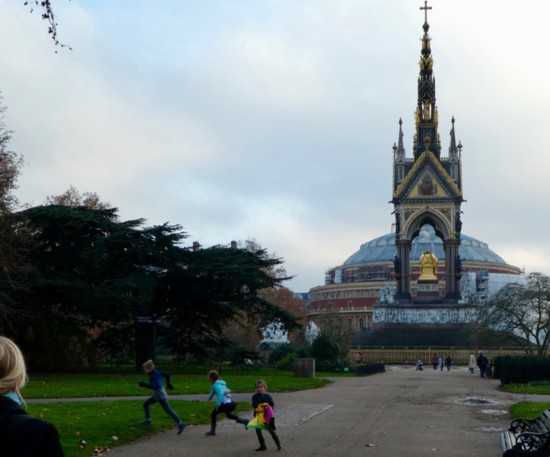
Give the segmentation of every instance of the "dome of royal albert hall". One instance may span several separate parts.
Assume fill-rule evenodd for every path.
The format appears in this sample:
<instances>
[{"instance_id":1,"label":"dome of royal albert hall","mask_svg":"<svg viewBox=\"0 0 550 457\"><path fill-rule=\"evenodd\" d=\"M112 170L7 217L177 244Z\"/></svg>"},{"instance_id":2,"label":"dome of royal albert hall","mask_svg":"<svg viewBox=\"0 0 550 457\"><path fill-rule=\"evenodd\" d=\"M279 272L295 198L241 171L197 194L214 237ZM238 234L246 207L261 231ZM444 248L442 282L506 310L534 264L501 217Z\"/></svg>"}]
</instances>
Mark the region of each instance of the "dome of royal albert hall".
<instances>
[{"instance_id":1,"label":"dome of royal albert hall","mask_svg":"<svg viewBox=\"0 0 550 457\"><path fill-rule=\"evenodd\" d=\"M343 267L374 262L379 262L392 261L396 254L395 233L388 233L361 245L360 249L353 254L344 262ZM462 261L470 262L474 262L506 265L506 262L497 254L488 247L486 243L461 233L461 241L459 252ZM428 249L435 254L438 259L443 259L445 256L443 244L442 240L435 235L435 231L431 226L427 225L422 228L418 236L412 242L410 257L411 260L418 260L424 251Z\"/></svg>"}]
</instances>

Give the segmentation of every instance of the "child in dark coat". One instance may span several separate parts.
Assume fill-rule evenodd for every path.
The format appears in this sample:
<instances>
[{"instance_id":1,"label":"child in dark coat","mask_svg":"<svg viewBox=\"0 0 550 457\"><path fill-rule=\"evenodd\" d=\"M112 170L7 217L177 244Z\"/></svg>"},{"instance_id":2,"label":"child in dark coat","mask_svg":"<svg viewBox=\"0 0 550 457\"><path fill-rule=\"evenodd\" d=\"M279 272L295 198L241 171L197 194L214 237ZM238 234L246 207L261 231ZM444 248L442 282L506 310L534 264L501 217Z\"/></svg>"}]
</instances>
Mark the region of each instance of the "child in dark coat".
<instances>
[{"instance_id":1,"label":"child in dark coat","mask_svg":"<svg viewBox=\"0 0 550 457\"><path fill-rule=\"evenodd\" d=\"M271 395L267 394L267 383L263 380L258 380L255 385L256 389L256 393L252 397L252 404L257 419L261 417L265 414L266 410L262 405L268 404L273 410L274 406L274 402ZM282 449L280 441L275 431L276 430L274 417L272 417L262 424L261 424L270 434L276 445L278 450ZM260 446L256 451L265 451L267 448L262 432L262 428L255 427ZM262 422L262 420L252 420L256 422Z\"/></svg>"}]
</instances>

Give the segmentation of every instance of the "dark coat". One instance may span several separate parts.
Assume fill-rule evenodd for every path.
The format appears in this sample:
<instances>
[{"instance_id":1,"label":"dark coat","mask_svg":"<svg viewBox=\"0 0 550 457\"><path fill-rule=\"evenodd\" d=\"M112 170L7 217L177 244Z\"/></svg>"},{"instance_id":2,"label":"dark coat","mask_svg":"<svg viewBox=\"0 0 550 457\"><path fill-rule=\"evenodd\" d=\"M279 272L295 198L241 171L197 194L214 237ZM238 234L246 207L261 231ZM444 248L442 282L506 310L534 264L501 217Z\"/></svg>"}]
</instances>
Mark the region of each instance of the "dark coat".
<instances>
[{"instance_id":1,"label":"dark coat","mask_svg":"<svg viewBox=\"0 0 550 457\"><path fill-rule=\"evenodd\" d=\"M480 354L477 359L477 363L478 367L482 368L486 368L488 365L488 359L482 354Z\"/></svg>"},{"instance_id":2,"label":"dark coat","mask_svg":"<svg viewBox=\"0 0 550 457\"><path fill-rule=\"evenodd\" d=\"M4 396L0 396L0 454L4 457L63 457L64 455L57 430L52 424L30 416L14 401Z\"/></svg>"},{"instance_id":3,"label":"dark coat","mask_svg":"<svg viewBox=\"0 0 550 457\"><path fill-rule=\"evenodd\" d=\"M252 397L252 405L255 410L257 408L259 404L263 403L267 403L273 408L275 407L274 402L270 394L265 393L261 394L262 393L254 393Z\"/></svg>"}]
</instances>

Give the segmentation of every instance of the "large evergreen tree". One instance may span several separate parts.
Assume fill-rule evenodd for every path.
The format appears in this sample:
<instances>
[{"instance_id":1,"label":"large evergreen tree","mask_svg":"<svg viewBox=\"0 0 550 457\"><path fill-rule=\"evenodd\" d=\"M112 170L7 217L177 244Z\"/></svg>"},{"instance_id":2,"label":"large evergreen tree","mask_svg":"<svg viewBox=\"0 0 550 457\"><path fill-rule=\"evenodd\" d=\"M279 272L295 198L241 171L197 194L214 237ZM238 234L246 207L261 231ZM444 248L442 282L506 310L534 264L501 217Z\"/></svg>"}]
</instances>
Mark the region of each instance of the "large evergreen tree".
<instances>
[{"instance_id":1,"label":"large evergreen tree","mask_svg":"<svg viewBox=\"0 0 550 457\"><path fill-rule=\"evenodd\" d=\"M92 365L98 363L100 354L129 359L138 328L138 344L146 336L140 323L156 326L159 337L177 355L202 357L211 349L228 344L221 334L223 326L244 316L258 325L258 329L275 320L282 322L290 329L297 325L293 316L264 299L259 292L269 287L278 287L285 278L271 276L268 272L281 263L280 259L267 258L263 250L256 252L231 247L217 246L197 251L181 246L187 235L176 225L144 226L144 220L120 222L116 209L47 205L27 209L17 214L17 229L31 240L27 259L34 267L27 279L28 288L16 296L18 314L11 331L28 355L30 364L35 368L51 370L71 367L84 361ZM150 355L145 347L142 354Z\"/></svg>"},{"instance_id":2,"label":"large evergreen tree","mask_svg":"<svg viewBox=\"0 0 550 457\"><path fill-rule=\"evenodd\" d=\"M232 322L247 327L254 321L254 331L258 333L271 322L276 321L281 322L290 331L299 325L295 317L264 298L262 290L279 287L286 278L273 276L270 272L275 267L283 262L279 259L267 257L265 250L252 251L235 247L215 246L207 249L184 251L179 265L162 274L161 287L154 304L156 313L165 316L165 324L162 330L166 343L180 355L191 354L198 357L207 355L209 349L219 348L232 344L224 335L223 328Z\"/></svg>"},{"instance_id":3,"label":"large evergreen tree","mask_svg":"<svg viewBox=\"0 0 550 457\"><path fill-rule=\"evenodd\" d=\"M39 368L51 369L74 365L84 359L91 364L97 363L98 346L109 348L112 352L123 349L109 340L110 334L120 330L125 336L119 340L127 343L129 334L133 331L134 318L137 306L153 294L156 278L153 270L143 266L152 266L156 240L147 229L142 229L142 220L118 222L115 209L93 209L86 207L70 207L58 205L49 205L27 209L18 214L18 223L21 231L28 233L30 238L29 261L34 267L28 278L28 289L17 296L19 316L16 326L21 344L26 347L30 363ZM177 231L177 228L167 227L166 232Z\"/></svg>"}]
</instances>

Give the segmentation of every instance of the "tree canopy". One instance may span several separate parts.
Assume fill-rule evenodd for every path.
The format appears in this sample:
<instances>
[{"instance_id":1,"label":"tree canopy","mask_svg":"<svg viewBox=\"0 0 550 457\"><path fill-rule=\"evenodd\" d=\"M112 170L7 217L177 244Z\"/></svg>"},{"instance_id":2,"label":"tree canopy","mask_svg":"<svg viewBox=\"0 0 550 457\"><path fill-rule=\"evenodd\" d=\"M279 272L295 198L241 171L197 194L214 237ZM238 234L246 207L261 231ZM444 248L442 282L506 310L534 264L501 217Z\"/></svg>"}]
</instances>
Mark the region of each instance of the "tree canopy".
<instances>
[{"instance_id":1,"label":"tree canopy","mask_svg":"<svg viewBox=\"0 0 550 457\"><path fill-rule=\"evenodd\" d=\"M282 263L280 259L266 257L264 250L254 251L227 246L217 246L196 250L182 246L187 235L180 226L167 224L147 227L142 219L120 222L115 208L92 208L85 206L46 205L27 209L15 214L18 230L29 238L28 262L34 266L25 279L27 287L16 294L18 314L2 324L5 330L17 337L30 357L29 363L35 367L51 370L72 366L86 359L91 366L97 363L100 354L115 357L132 352L140 317L156 324L158 336L165 346L180 357L188 356L205 357L206 350L229 344L222 331L229 322L238 322L244 318L255 323L256 331L274 320L281 322L290 330L298 325L294 317L262 297L260 291L279 286L285 278L272 276L268 272Z\"/></svg>"},{"instance_id":2,"label":"tree canopy","mask_svg":"<svg viewBox=\"0 0 550 457\"><path fill-rule=\"evenodd\" d=\"M509 283L501 289L490 299L485 310L485 320L492 329L509 333L532 354L546 355L550 342L550 277L538 272L528 274L525 283Z\"/></svg>"}]
</instances>

